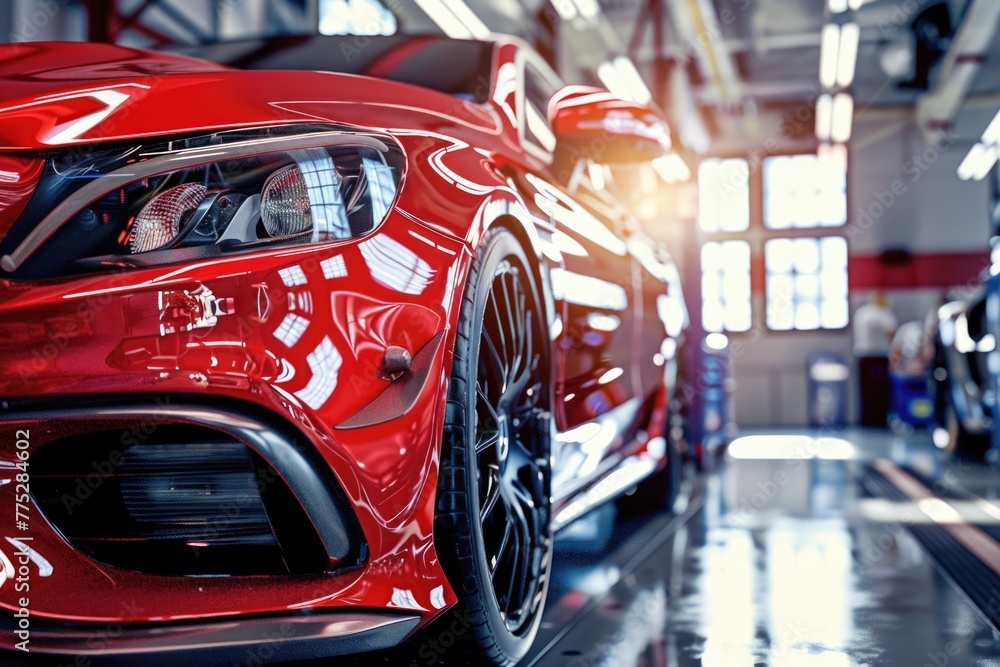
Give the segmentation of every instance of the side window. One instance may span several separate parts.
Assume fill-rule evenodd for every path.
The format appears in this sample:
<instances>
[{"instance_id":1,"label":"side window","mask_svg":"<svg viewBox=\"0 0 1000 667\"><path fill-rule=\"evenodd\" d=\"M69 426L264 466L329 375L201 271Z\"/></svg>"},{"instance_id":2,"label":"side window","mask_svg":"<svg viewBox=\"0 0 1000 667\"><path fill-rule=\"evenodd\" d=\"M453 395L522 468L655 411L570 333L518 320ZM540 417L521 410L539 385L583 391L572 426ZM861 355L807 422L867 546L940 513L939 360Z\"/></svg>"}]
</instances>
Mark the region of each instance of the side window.
<instances>
[{"instance_id":1,"label":"side window","mask_svg":"<svg viewBox=\"0 0 1000 667\"><path fill-rule=\"evenodd\" d=\"M538 148L550 154L555 147L556 140L548 116L548 105L559 86L554 80L554 75L549 76L531 61L524 63L523 74L523 97L522 140L528 148Z\"/></svg>"}]
</instances>

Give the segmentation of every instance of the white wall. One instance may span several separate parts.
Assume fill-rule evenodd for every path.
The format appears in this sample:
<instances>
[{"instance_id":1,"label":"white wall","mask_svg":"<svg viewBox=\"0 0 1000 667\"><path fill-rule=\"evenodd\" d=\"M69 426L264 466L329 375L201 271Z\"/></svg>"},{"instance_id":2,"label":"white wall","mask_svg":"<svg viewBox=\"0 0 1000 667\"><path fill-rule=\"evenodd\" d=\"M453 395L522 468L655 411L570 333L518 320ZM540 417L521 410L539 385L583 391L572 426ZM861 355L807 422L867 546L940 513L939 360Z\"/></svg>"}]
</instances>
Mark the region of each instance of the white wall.
<instances>
[{"instance_id":1,"label":"white wall","mask_svg":"<svg viewBox=\"0 0 1000 667\"><path fill-rule=\"evenodd\" d=\"M957 167L996 111L996 106L988 103L963 110L953 131L935 147L927 147L914 126L912 109L860 113L855 123L851 149L849 181L849 224L846 230L853 255L877 255L888 248L905 248L914 254L981 251L987 247L989 230L987 223L988 185L962 182L956 176ZM851 331L804 333L769 332L762 324L746 335L735 336L736 420L742 426L803 426L807 421L806 358L812 351L827 350L850 356ZM886 292L900 322L922 320L939 297L938 289L900 289ZM868 299L868 291L851 294L852 311ZM764 313L763 294L754 296L755 313ZM850 384L852 413L856 414L854 379Z\"/></svg>"}]
</instances>

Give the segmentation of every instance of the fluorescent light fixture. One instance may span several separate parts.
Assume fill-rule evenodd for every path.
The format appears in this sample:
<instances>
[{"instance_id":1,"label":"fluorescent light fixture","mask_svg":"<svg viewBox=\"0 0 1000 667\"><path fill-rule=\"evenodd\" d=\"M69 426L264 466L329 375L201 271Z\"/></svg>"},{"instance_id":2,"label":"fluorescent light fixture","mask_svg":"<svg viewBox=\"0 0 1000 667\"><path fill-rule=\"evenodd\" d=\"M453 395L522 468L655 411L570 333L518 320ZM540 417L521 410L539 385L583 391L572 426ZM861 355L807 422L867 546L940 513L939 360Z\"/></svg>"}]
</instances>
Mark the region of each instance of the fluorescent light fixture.
<instances>
[{"instance_id":1,"label":"fluorescent light fixture","mask_svg":"<svg viewBox=\"0 0 1000 667\"><path fill-rule=\"evenodd\" d=\"M977 143L971 149L958 168L957 173L960 179L964 181L971 180L981 181L986 176L997 162L998 154L998 149L996 145L988 146L982 143Z\"/></svg>"},{"instance_id":2,"label":"fluorescent light fixture","mask_svg":"<svg viewBox=\"0 0 1000 667\"><path fill-rule=\"evenodd\" d=\"M652 95L632 61L627 56L619 56L611 60L605 61L597 68L597 75L606 88L616 96L622 99L647 104L652 100Z\"/></svg>"},{"instance_id":3,"label":"fluorescent light fixture","mask_svg":"<svg viewBox=\"0 0 1000 667\"><path fill-rule=\"evenodd\" d=\"M624 85L621 81L617 70L611 61L604 61L598 66L597 71L598 77L604 86L612 93L619 97L624 97Z\"/></svg>"},{"instance_id":4,"label":"fluorescent light fixture","mask_svg":"<svg viewBox=\"0 0 1000 667\"><path fill-rule=\"evenodd\" d=\"M854 79L856 67L860 35L860 26L856 23L847 23L840 27L840 41L836 81L839 86L844 87L850 86Z\"/></svg>"},{"instance_id":5,"label":"fluorescent light fixture","mask_svg":"<svg viewBox=\"0 0 1000 667\"><path fill-rule=\"evenodd\" d=\"M998 111L991 122L982 135L982 143L989 145L993 145L1000 144L1000 111Z\"/></svg>"},{"instance_id":6,"label":"fluorescent light fixture","mask_svg":"<svg viewBox=\"0 0 1000 667\"><path fill-rule=\"evenodd\" d=\"M463 0L415 0L417 4L447 36L453 39L486 39L491 35L491 31Z\"/></svg>"},{"instance_id":7,"label":"fluorescent light fixture","mask_svg":"<svg viewBox=\"0 0 1000 667\"><path fill-rule=\"evenodd\" d=\"M576 6L580 15L585 19L592 20L596 18L600 11L600 6L597 0L574 0Z\"/></svg>"},{"instance_id":8,"label":"fluorescent light fixture","mask_svg":"<svg viewBox=\"0 0 1000 667\"><path fill-rule=\"evenodd\" d=\"M571 21L579 16L591 23L597 17L600 12L600 6L597 0L551 0L552 5L561 18L565 21Z\"/></svg>"},{"instance_id":9,"label":"fluorescent light fixture","mask_svg":"<svg viewBox=\"0 0 1000 667\"><path fill-rule=\"evenodd\" d=\"M652 161L652 166L660 177L669 184L688 180L691 176L691 170L677 153L672 152L666 155L656 158Z\"/></svg>"},{"instance_id":10,"label":"fluorescent light fixture","mask_svg":"<svg viewBox=\"0 0 1000 667\"><path fill-rule=\"evenodd\" d=\"M837 94L833 99L832 111L831 138L834 142L841 143L845 143L850 140L852 131L853 115L853 99L850 94L841 92Z\"/></svg>"},{"instance_id":11,"label":"fluorescent light fixture","mask_svg":"<svg viewBox=\"0 0 1000 667\"><path fill-rule=\"evenodd\" d=\"M825 88L833 88L837 81L839 58L840 27L835 24L826 24L823 28L821 35L821 56L819 78L821 85Z\"/></svg>"},{"instance_id":12,"label":"fluorescent light fixture","mask_svg":"<svg viewBox=\"0 0 1000 667\"><path fill-rule=\"evenodd\" d=\"M578 14L578 10L573 0L551 0L552 5L563 21L569 21L575 18Z\"/></svg>"},{"instance_id":13,"label":"fluorescent light fixture","mask_svg":"<svg viewBox=\"0 0 1000 667\"><path fill-rule=\"evenodd\" d=\"M848 9L848 0L829 0L828 5L829 11L834 14L842 13Z\"/></svg>"},{"instance_id":14,"label":"fluorescent light fixture","mask_svg":"<svg viewBox=\"0 0 1000 667\"><path fill-rule=\"evenodd\" d=\"M827 93L820 95L817 99L815 110L815 133L817 138L821 141L826 142L830 140L833 114L833 96Z\"/></svg>"},{"instance_id":15,"label":"fluorescent light fixture","mask_svg":"<svg viewBox=\"0 0 1000 667\"><path fill-rule=\"evenodd\" d=\"M621 81L628 93L627 99L631 99L642 104L646 104L650 103L652 99L652 95L632 60L628 56L620 55L615 58L613 62L614 67L618 74Z\"/></svg>"}]
</instances>

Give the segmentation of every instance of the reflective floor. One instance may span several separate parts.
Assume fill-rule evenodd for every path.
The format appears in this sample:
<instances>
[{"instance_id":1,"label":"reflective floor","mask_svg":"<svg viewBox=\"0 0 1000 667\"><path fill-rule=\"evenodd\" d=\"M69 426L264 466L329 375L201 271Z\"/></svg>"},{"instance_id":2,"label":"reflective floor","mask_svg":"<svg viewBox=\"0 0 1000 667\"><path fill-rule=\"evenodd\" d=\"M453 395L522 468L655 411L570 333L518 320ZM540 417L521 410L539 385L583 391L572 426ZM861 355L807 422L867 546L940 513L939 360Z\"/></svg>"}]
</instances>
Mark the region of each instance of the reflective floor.
<instances>
[{"instance_id":1,"label":"reflective floor","mask_svg":"<svg viewBox=\"0 0 1000 667\"><path fill-rule=\"evenodd\" d=\"M929 479L932 490L967 488L981 497L996 498L1000 489L1000 471L947 463L925 434L904 437L872 432L850 432L832 440L773 434L736 441L722 470L695 482L687 507L676 517L617 524L615 536L635 532L601 553L562 545L560 587L552 598L545 632L527 665L659 666L751 667L761 665L806 667L1000 665L1000 635L976 606L909 531L908 525L975 522L994 532L989 523L1000 524L1000 506L995 502L951 501L951 515L927 499L892 500L873 496L861 482L873 465L890 472L892 460ZM1000 588L987 594L1000 607ZM985 559L994 554L979 544ZM1000 558L990 564L1000 570Z\"/></svg>"},{"instance_id":2,"label":"reflective floor","mask_svg":"<svg viewBox=\"0 0 1000 667\"><path fill-rule=\"evenodd\" d=\"M718 471L691 479L673 513L622 518L611 505L570 528L558 541L554 583L538 640L524 666L815 667L1000 665L1000 636L987 617L1000 615L1000 470L950 463L922 432L903 438L880 432L849 431L831 439L772 433L737 440ZM393 656L371 655L336 661L337 665L423 664L416 644Z\"/></svg>"}]
</instances>

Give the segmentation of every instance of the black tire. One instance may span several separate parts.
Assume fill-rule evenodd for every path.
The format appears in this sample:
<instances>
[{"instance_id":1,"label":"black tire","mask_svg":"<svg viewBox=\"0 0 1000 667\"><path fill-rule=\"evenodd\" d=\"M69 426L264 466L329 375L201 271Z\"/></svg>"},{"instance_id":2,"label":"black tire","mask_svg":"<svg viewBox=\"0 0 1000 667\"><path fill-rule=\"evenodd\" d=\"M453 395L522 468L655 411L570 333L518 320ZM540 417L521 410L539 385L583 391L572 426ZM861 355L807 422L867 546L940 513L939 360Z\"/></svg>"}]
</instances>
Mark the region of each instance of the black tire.
<instances>
[{"instance_id":1,"label":"black tire","mask_svg":"<svg viewBox=\"0 0 1000 667\"><path fill-rule=\"evenodd\" d=\"M438 490L434 543L458 599L458 609L469 629L458 640L455 649L473 664L513 665L526 654L538 630L547 591L552 550L550 489L551 485L550 443L551 435L549 366L547 327L539 291L528 257L512 232L498 226L487 232L471 265L459 317L449 389ZM454 614L446 614L444 620L454 620Z\"/></svg>"}]
</instances>

